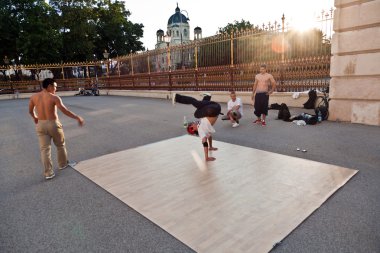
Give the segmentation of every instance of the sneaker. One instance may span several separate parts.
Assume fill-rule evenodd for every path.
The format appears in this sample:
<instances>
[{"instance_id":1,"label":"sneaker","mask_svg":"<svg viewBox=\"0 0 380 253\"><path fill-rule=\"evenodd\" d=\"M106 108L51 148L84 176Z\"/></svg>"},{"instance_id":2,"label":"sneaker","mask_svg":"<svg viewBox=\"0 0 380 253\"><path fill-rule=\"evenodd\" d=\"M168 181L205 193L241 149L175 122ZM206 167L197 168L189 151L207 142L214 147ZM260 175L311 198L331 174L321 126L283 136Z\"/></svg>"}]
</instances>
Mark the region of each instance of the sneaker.
<instances>
[{"instance_id":1,"label":"sneaker","mask_svg":"<svg viewBox=\"0 0 380 253\"><path fill-rule=\"evenodd\" d=\"M172 93L172 105L174 106L176 103L175 99L176 97L176 93Z\"/></svg>"},{"instance_id":2,"label":"sneaker","mask_svg":"<svg viewBox=\"0 0 380 253\"><path fill-rule=\"evenodd\" d=\"M200 96L205 97L206 96L210 96L211 97L212 96L211 93L205 92L201 94L200 95Z\"/></svg>"},{"instance_id":3,"label":"sneaker","mask_svg":"<svg viewBox=\"0 0 380 253\"><path fill-rule=\"evenodd\" d=\"M234 128L239 126L240 125L236 122L232 124L233 129Z\"/></svg>"},{"instance_id":4,"label":"sneaker","mask_svg":"<svg viewBox=\"0 0 380 253\"><path fill-rule=\"evenodd\" d=\"M252 122L255 124L261 124L262 123L261 119L256 119L256 120Z\"/></svg>"},{"instance_id":5,"label":"sneaker","mask_svg":"<svg viewBox=\"0 0 380 253\"><path fill-rule=\"evenodd\" d=\"M51 175L47 176L45 176L46 181L47 180L51 179L55 177L55 174L54 171Z\"/></svg>"},{"instance_id":6,"label":"sneaker","mask_svg":"<svg viewBox=\"0 0 380 253\"><path fill-rule=\"evenodd\" d=\"M65 169L70 166L70 167L74 168L74 166L78 163L74 161L68 161L67 165L61 168L58 169L61 170Z\"/></svg>"},{"instance_id":7,"label":"sneaker","mask_svg":"<svg viewBox=\"0 0 380 253\"><path fill-rule=\"evenodd\" d=\"M266 126L266 122L263 120L261 123L262 126Z\"/></svg>"}]
</instances>

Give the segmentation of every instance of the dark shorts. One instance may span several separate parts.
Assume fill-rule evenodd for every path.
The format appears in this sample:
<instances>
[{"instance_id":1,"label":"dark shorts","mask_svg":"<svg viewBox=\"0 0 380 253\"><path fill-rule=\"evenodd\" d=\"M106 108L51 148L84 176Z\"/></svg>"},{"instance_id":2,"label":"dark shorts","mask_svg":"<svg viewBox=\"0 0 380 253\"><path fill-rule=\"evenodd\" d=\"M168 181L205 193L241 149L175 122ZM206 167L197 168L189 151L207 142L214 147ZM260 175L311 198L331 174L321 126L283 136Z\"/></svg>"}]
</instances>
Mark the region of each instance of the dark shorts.
<instances>
[{"instance_id":1,"label":"dark shorts","mask_svg":"<svg viewBox=\"0 0 380 253\"><path fill-rule=\"evenodd\" d=\"M268 111L269 95L268 95L265 93L256 93L255 97L254 106L254 113L257 117L261 117L262 114L267 115L268 115Z\"/></svg>"},{"instance_id":2,"label":"dark shorts","mask_svg":"<svg viewBox=\"0 0 380 253\"><path fill-rule=\"evenodd\" d=\"M218 103L214 102L211 101L211 102L197 109L194 114L194 117L198 118L209 117L218 117L221 111L221 107Z\"/></svg>"}]
</instances>

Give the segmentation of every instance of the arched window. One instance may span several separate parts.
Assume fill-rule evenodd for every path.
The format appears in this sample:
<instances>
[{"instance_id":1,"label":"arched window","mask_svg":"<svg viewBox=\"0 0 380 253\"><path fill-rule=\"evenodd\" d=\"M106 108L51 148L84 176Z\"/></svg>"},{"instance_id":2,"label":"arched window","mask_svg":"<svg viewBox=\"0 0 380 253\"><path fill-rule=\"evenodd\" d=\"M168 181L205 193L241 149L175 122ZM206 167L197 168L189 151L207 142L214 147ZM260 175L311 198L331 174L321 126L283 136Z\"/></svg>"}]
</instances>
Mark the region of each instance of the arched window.
<instances>
[{"instance_id":1,"label":"arched window","mask_svg":"<svg viewBox=\"0 0 380 253\"><path fill-rule=\"evenodd\" d=\"M178 37L179 35L179 31L177 29L176 34Z\"/></svg>"},{"instance_id":2,"label":"arched window","mask_svg":"<svg viewBox=\"0 0 380 253\"><path fill-rule=\"evenodd\" d=\"M188 36L187 31L187 29L184 29L184 36L187 37Z\"/></svg>"}]
</instances>

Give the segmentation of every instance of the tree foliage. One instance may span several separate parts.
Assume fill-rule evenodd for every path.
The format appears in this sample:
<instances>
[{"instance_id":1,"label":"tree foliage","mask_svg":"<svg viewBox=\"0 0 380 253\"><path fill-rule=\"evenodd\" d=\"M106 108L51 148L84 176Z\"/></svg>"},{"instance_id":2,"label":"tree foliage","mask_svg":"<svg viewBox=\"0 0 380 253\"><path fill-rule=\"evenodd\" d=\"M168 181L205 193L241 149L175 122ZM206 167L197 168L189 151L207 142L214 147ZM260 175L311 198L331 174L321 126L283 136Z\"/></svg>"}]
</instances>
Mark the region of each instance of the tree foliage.
<instances>
[{"instance_id":1,"label":"tree foliage","mask_svg":"<svg viewBox=\"0 0 380 253\"><path fill-rule=\"evenodd\" d=\"M243 19L240 21L236 21L235 19L234 23L229 23L224 27L219 27L218 33L221 34L225 34L223 33L231 34L233 31L234 33L246 30L256 29L255 26L248 21L246 21Z\"/></svg>"},{"instance_id":2,"label":"tree foliage","mask_svg":"<svg viewBox=\"0 0 380 253\"><path fill-rule=\"evenodd\" d=\"M63 61L82 61L98 59L102 59L104 50L111 53L110 57L136 52L144 49L141 39L143 35L143 25L131 22L129 18L131 14L125 7L123 1L99 0L50 0L48 4L43 0L0 0L0 56L2 60L6 56L10 59L15 59L16 63L28 64L39 63L51 63Z\"/></svg>"}]
</instances>

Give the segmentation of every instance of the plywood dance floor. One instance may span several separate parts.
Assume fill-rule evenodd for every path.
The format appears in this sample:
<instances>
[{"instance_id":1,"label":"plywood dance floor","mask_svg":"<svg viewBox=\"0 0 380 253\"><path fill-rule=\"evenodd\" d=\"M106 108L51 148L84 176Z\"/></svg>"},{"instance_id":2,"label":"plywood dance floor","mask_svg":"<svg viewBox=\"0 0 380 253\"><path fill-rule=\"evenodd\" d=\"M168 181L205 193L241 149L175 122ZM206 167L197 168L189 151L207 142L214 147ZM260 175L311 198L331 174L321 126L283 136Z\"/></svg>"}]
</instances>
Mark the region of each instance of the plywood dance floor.
<instances>
[{"instance_id":1,"label":"plywood dance floor","mask_svg":"<svg viewBox=\"0 0 380 253\"><path fill-rule=\"evenodd\" d=\"M192 136L183 136L123 151L80 162L75 169L128 205L136 210L197 252L269 252L275 243L279 242L294 229L338 189L346 183L358 171L337 166L277 154L217 141L213 144L220 149L212 153L218 160L205 164L203 160L203 150L200 139Z\"/></svg>"}]
</instances>

